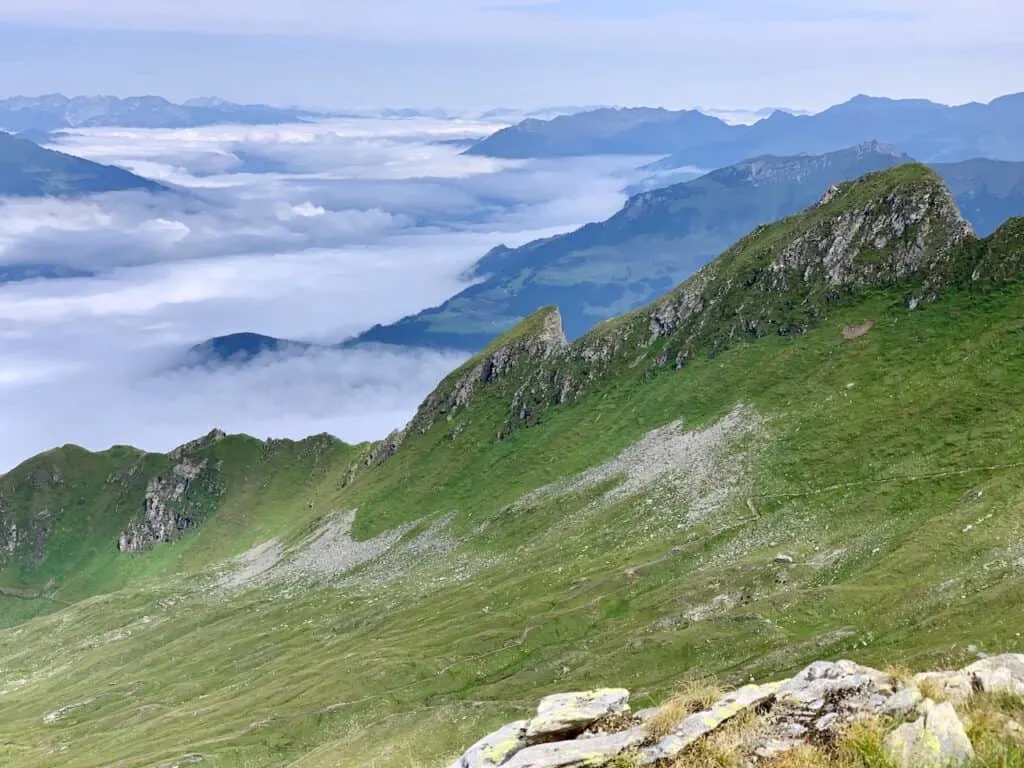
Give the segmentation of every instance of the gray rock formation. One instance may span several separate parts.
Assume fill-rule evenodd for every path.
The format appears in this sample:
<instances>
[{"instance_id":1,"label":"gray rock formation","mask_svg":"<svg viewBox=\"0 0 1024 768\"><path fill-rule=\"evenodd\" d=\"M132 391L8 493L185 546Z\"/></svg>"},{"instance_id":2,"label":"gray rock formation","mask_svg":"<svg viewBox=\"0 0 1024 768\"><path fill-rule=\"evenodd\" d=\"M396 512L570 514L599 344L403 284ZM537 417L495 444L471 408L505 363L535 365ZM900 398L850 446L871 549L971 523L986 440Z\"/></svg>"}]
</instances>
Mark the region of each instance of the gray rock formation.
<instances>
[{"instance_id":1,"label":"gray rock formation","mask_svg":"<svg viewBox=\"0 0 1024 768\"><path fill-rule=\"evenodd\" d=\"M490 384L531 363L538 363L560 355L568 346L559 311L552 306L537 311L446 378L419 408L407 431L423 433L443 419L450 421L456 413L468 406L479 386Z\"/></svg>"},{"instance_id":2,"label":"gray rock formation","mask_svg":"<svg viewBox=\"0 0 1024 768\"><path fill-rule=\"evenodd\" d=\"M777 682L764 685L747 685L713 705L710 709L687 717L668 734L642 753L641 760L642 765L649 765L673 759L694 743L718 728L729 720L746 711L770 701L776 695L782 684Z\"/></svg>"},{"instance_id":3,"label":"gray rock formation","mask_svg":"<svg viewBox=\"0 0 1024 768\"><path fill-rule=\"evenodd\" d=\"M527 744L525 737L526 733L527 721L516 721L485 737L475 744L460 757L450 768L493 768L502 764L507 758L523 749Z\"/></svg>"},{"instance_id":4,"label":"gray rock formation","mask_svg":"<svg viewBox=\"0 0 1024 768\"><path fill-rule=\"evenodd\" d=\"M532 721L513 723L478 742L453 763L451 768L596 768L616 764L655 766L685 757L686 751L744 713L755 713L756 726L736 744L744 765L771 759L802 745L834 744L845 729L859 720L892 717L911 719L888 735L885 745L894 763L902 768L934 768L964 764L974 756L973 748L953 705L924 700L918 687L877 670L845 661L813 663L791 679L760 685L746 685L701 712L683 716L667 734L655 739L647 724L663 711L649 708L630 716L627 691L615 688L545 697ZM1024 653L987 658L957 672L931 673L916 678L924 681L967 681L967 691L1019 691L1024 679Z\"/></svg>"},{"instance_id":5,"label":"gray rock formation","mask_svg":"<svg viewBox=\"0 0 1024 768\"><path fill-rule=\"evenodd\" d=\"M1024 697L1024 654L1007 654L982 659L958 671L945 671L921 673L914 678L919 685L928 684L937 687L942 696L956 702L964 700L975 692L988 692L1006 690Z\"/></svg>"},{"instance_id":6,"label":"gray rock formation","mask_svg":"<svg viewBox=\"0 0 1024 768\"><path fill-rule=\"evenodd\" d=\"M145 550L160 542L169 542L193 525L193 521L182 504L191 482L200 476L207 466L206 459L196 463L182 457L172 468L168 476L159 476L152 479L147 486L144 499L144 515L131 523L119 538L118 546L120 551L132 553Z\"/></svg>"},{"instance_id":7,"label":"gray rock formation","mask_svg":"<svg viewBox=\"0 0 1024 768\"><path fill-rule=\"evenodd\" d=\"M510 768L580 768L606 765L635 749L644 741L646 734L642 728L636 727L623 732L586 737L573 740L542 744L526 748L516 754L504 765Z\"/></svg>"},{"instance_id":8,"label":"gray rock formation","mask_svg":"<svg viewBox=\"0 0 1024 768\"><path fill-rule=\"evenodd\" d=\"M921 706L922 716L915 721L899 726L887 739L886 746L891 759L898 765L908 768L941 768L961 765L974 758L973 747L952 704L947 702L939 705L926 699Z\"/></svg>"},{"instance_id":9,"label":"gray rock formation","mask_svg":"<svg viewBox=\"0 0 1024 768\"><path fill-rule=\"evenodd\" d=\"M526 740L532 744L577 736L596 722L610 716L629 713L629 692L624 689L601 689L596 691L559 694L546 697L539 704L536 715L529 721L526 732Z\"/></svg>"}]
</instances>

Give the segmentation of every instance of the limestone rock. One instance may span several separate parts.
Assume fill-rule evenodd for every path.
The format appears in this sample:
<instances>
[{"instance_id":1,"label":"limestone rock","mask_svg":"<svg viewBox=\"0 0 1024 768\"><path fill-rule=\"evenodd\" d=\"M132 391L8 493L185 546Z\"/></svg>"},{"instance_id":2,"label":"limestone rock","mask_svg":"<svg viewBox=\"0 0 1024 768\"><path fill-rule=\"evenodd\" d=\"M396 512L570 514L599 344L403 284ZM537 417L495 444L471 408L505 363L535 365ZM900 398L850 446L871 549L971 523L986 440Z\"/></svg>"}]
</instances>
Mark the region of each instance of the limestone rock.
<instances>
[{"instance_id":1,"label":"limestone rock","mask_svg":"<svg viewBox=\"0 0 1024 768\"><path fill-rule=\"evenodd\" d=\"M456 762L452 764L451 768L494 768L500 765L517 752L526 746L525 736L527 721L517 721L506 726L480 740L466 751Z\"/></svg>"},{"instance_id":2,"label":"limestone rock","mask_svg":"<svg viewBox=\"0 0 1024 768\"><path fill-rule=\"evenodd\" d=\"M644 723L651 719L654 715L658 713L660 709L659 707L649 707L633 713L634 722Z\"/></svg>"},{"instance_id":3,"label":"limestone rock","mask_svg":"<svg viewBox=\"0 0 1024 768\"><path fill-rule=\"evenodd\" d=\"M883 713L897 693L896 683L885 673L845 660L834 662L816 662L782 685L777 694L777 710L787 721L797 723L816 731L832 731L861 717Z\"/></svg>"},{"instance_id":4,"label":"limestone rock","mask_svg":"<svg viewBox=\"0 0 1024 768\"><path fill-rule=\"evenodd\" d=\"M764 685L748 685L723 698L709 709L687 717L675 728L655 745L645 750L641 756L641 763L647 765L674 758L689 746L716 729L729 720L745 711L770 701L781 687L782 683L771 683Z\"/></svg>"},{"instance_id":5,"label":"limestone rock","mask_svg":"<svg viewBox=\"0 0 1024 768\"><path fill-rule=\"evenodd\" d=\"M915 710L923 700L923 696L920 691L916 686L908 686L894 695L885 705L882 710L883 714L894 715L904 715Z\"/></svg>"},{"instance_id":6,"label":"limestone rock","mask_svg":"<svg viewBox=\"0 0 1024 768\"><path fill-rule=\"evenodd\" d=\"M595 691L558 694L546 697L539 704L536 715L529 722L526 732L526 740L532 744L559 739L570 738L581 733L596 721L609 716L625 714L629 712L628 698L630 693L624 689L600 689Z\"/></svg>"},{"instance_id":7,"label":"limestone rock","mask_svg":"<svg viewBox=\"0 0 1024 768\"><path fill-rule=\"evenodd\" d=\"M1006 690L1024 697L1024 654L1005 654L982 659L968 666L963 671L971 677L973 686L987 692Z\"/></svg>"},{"instance_id":8,"label":"limestone rock","mask_svg":"<svg viewBox=\"0 0 1024 768\"><path fill-rule=\"evenodd\" d=\"M647 736L642 728L637 727L630 730L612 734L544 744L528 747L515 754L508 762L504 763L503 768L599 768L613 762L620 756L637 748Z\"/></svg>"},{"instance_id":9,"label":"limestone rock","mask_svg":"<svg viewBox=\"0 0 1024 768\"><path fill-rule=\"evenodd\" d=\"M931 672L923 673L915 676L915 681L918 685L927 684L937 687L942 696L956 702L964 700L976 692L1005 690L1024 695L1024 654L1005 654L979 660L959 671Z\"/></svg>"},{"instance_id":10,"label":"limestone rock","mask_svg":"<svg viewBox=\"0 0 1024 768\"><path fill-rule=\"evenodd\" d=\"M961 765L972 759L974 755L971 743L952 705L948 702L938 705L927 699L922 706L923 716L916 721L902 725L887 738L886 746L892 760L906 768L929 768L941 766Z\"/></svg>"},{"instance_id":11,"label":"limestone rock","mask_svg":"<svg viewBox=\"0 0 1024 768\"><path fill-rule=\"evenodd\" d=\"M196 462L182 454L187 445L169 454L177 461L166 475L152 478L147 486L143 502L144 511L142 516L132 521L119 537L118 547L121 552L137 553L150 548L157 543L172 541L183 532L195 525L186 500L186 496L191 486L205 471L209 462L206 458ZM193 446L200 445L203 441L216 442L223 439L217 431L200 440L188 445Z\"/></svg>"}]
</instances>

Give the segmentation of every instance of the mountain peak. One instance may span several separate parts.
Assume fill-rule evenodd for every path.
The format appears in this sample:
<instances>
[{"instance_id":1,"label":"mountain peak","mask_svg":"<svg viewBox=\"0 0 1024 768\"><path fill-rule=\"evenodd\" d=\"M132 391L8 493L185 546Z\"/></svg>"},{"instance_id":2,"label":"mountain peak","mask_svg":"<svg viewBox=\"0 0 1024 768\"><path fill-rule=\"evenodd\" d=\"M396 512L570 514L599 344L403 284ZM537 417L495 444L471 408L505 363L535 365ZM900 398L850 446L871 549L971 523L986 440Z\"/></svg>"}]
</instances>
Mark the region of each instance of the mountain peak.
<instances>
[{"instance_id":1,"label":"mountain peak","mask_svg":"<svg viewBox=\"0 0 1024 768\"><path fill-rule=\"evenodd\" d=\"M581 383L573 372L586 366L589 381L611 369L625 366L652 369L670 365L680 369L700 353L713 355L739 341L774 335L793 337L801 334L832 311L870 290L899 290L910 306L937 298L964 271L958 261L973 233L941 179L927 167L912 162L834 186L816 206L770 225L760 226L668 294L644 308L596 327L517 388L503 434L534 423L546 408L578 397Z\"/></svg>"},{"instance_id":2,"label":"mountain peak","mask_svg":"<svg viewBox=\"0 0 1024 768\"><path fill-rule=\"evenodd\" d=\"M906 158L909 162L911 158L893 145L880 142L875 139L860 143L853 148L858 155L863 155L871 153L876 153L890 155L894 157Z\"/></svg>"},{"instance_id":3,"label":"mountain peak","mask_svg":"<svg viewBox=\"0 0 1024 768\"><path fill-rule=\"evenodd\" d=\"M549 306L540 309L528 316L496 339L484 349L443 380L421 405L406 431L424 433L442 419L450 421L457 412L469 406L479 387L489 385L508 376L513 371L522 370L558 356L568 348L568 342L564 333L561 315L557 307Z\"/></svg>"}]
</instances>

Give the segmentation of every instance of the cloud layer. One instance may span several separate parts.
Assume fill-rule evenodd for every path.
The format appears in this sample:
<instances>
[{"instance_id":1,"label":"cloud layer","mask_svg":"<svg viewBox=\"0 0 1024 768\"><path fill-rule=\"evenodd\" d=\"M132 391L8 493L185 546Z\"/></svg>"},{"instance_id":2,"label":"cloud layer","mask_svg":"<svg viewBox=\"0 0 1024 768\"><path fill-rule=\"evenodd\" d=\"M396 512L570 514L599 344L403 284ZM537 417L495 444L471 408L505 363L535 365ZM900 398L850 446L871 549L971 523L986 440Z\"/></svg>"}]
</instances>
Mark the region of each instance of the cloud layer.
<instances>
[{"instance_id":1,"label":"cloud layer","mask_svg":"<svg viewBox=\"0 0 1024 768\"><path fill-rule=\"evenodd\" d=\"M103 162L114 162L178 186L179 195L109 194L75 201L0 199L0 265L49 262L93 276L0 284L0 470L51 446L72 442L96 449L122 442L162 451L216 427L262 436L299 437L326 430L353 442L380 437L409 418L418 403L463 357L451 354L387 351L318 352L298 357L264 359L250 368L170 369L189 346L212 336L241 331L330 343L436 303L460 289L464 270L499 241L515 244L609 215L620 203L633 161L624 158L546 163L505 163L463 156L439 140L482 133L491 126L441 121L350 120L315 125L175 131L92 130L63 136L59 148Z\"/></svg>"}]
</instances>

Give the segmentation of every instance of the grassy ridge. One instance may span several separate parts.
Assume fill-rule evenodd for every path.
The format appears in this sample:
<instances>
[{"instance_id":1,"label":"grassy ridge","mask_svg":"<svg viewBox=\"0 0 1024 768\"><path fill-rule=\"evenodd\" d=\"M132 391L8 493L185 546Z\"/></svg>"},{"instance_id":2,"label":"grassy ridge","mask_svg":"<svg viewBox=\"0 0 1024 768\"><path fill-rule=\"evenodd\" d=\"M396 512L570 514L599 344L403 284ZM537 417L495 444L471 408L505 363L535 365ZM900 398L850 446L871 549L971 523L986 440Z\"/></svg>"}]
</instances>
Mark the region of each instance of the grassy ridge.
<instances>
[{"instance_id":1,"label":"grassy ridge","mask_svg":"<svg viewBox=\"0 0 1024 768\"><path fill-rule=\"evenodd\" d=\"M199 526L171 544L160 544L145 554L129 555L118 552L118 537L131 521L143 515L146 486L152 478L168 475L175 460L165 455L150 454L120 446L96 455L71 445L40 455L0 478L0 510L5 510L5 551L0 554L0 594L0 623L7 624L131 584L193 572L246 550L255 542L302 529L313 515L325 515L331 509L320 505L324 495L341 486L344 472L359 450L325 435L297 442L286 440L263 442L244 436L231 436L217 443L201 445L187 454L192 461L207 461L210 469L191 485L184 500ZM216 527L202 524L215 513Z\"/></svg>"}]
</instances>

